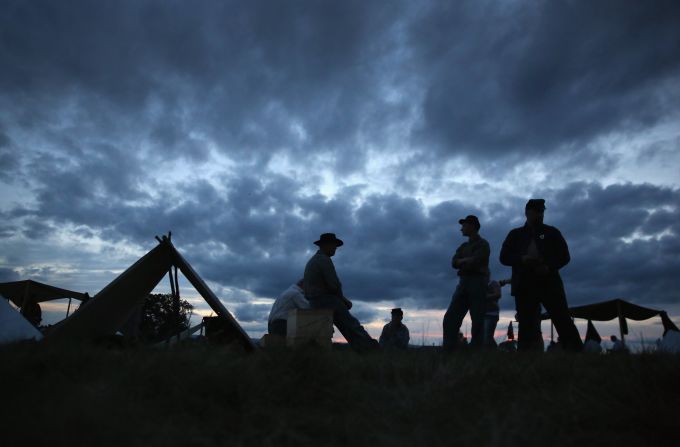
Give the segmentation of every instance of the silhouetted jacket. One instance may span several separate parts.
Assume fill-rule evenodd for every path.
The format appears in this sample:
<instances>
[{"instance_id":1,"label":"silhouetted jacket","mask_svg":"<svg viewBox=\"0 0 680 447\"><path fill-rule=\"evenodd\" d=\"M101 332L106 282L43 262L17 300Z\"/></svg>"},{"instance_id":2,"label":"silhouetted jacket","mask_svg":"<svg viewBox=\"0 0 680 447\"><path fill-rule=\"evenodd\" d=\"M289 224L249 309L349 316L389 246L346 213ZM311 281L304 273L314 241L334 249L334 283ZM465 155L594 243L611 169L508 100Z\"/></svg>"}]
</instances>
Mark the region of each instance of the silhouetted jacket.
<instances>
[{"instance_id":1,"label":"silhouetted jacket","mask_svg":"<svg viewBox=\"0 0 680 447\"><path fill-rule=\"evenodd\" d=\"M310 298L332 295L334 296L343 297L342 286L335 269L331 258L319 250L307 263L304 272L304 281L305 297Z\"/></svg>"},{"instance_id":2,"label":"silhouetted jacket","mask_svg":"<svg viewBox=\"0 0 680 447\"><path fill-rule=\"evenodd\" d=\"M394 325L392 322L388 322L383 328L379 341L380 346L384 348L392 348L407 349L410 338L408 328L403 323L398 326Z\"/></svg>"},{"instance_id":3,"label":"silhouetted jacket","mask_svg":"<svg viewBox=\"0 0 680 447\"><path fill-rule=\"evenodd\" d=\"M458 276L479 275L489 275L488 263L490 254L490 247L487 241L478 236L460 245L452 258L452 268L458 270ZM473 261L461 267L456 267L455 263L458 259L473 257Z\"/></svg>"},{"instance_id":4,"label":"silhouetted jacket","mask_svg":"<svg viewBox=\"0 0 680 447\"><path fill-rule=\"evenodd\" d=\"M529 225L525 224L524 226L511 230L503 243L500 255L500 262L504 265L512 267L512 288L511 293L514 297L518 294L529 293L537 284L544 285L553 285L562 287L562 282L558 271L570 262L570 256L567 244L561 233L557 228L543 224L539 225L534 233ZM532 239L534 240L539 255L548 269L548 273L544 275L536 273L534 267L525 265L522 261L522 257L527 254Z\"/></svg>"}]
</instances>

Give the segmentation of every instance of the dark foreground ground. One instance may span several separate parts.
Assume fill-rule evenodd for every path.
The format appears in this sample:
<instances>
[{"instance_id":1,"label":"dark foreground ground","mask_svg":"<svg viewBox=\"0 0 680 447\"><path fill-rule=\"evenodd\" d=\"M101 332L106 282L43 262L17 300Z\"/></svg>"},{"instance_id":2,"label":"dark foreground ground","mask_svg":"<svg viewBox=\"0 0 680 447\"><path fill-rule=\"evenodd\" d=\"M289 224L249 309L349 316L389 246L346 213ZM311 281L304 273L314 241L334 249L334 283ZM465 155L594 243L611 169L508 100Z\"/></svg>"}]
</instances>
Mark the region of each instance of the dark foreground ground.
<instances>
[{"instance_id":1,"label":"dark foreground ground","mask_svg":"<svg viewBox=\"0 0 680 447\"><path fill-rule=\"evenodd\" d=\"M483 354L462 353L447 356L437 352L360 355L346 351L275 351L247 355L219 347L189 346L166 350L28 345L0 348L0 362L2 446L93 446L242 445L265 446L298 445L412 446L619 445L677 445L680 416L680 357L653 355L622 356Z\"/></svg>"}]
</instances>

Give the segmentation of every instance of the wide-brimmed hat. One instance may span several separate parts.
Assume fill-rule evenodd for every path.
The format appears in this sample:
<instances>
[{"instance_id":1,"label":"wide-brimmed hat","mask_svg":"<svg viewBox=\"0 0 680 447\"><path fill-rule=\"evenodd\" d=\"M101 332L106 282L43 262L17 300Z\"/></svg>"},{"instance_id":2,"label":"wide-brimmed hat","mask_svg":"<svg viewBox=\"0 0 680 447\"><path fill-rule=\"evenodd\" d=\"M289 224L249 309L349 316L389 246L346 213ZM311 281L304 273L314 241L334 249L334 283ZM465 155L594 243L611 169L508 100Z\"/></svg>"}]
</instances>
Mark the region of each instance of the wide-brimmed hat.
<instances>
[{"instance_id":1,"label":"wide-brimmed hat","mask_svg":"<svg viewBox=\"0 0 680 447\"><path fill-rule=\"evenodd\" d=\"M325 243L334 243L338 247L343 245L345 243L340 239L338 239L334 233L325 233L320 236L319 240L318 240L313 243L319 246Z\"/></svg>"},{"instance_id":2,"label":"wide-brimmed hat","mask_svg":"<svg viewBox=\"0 0 680 447\"><path fill-rule=\"evenodd\" d=\"M394 308L392 309L391 310L391 314L394 314L403 315L403 310L400 308Z\"/></svg>"},{"instance_id":3,"label":"wide-brimmed hat","mask_svg":"<svg viewBox=\"0 0 680 447\"><path fill-rule=\"evenodd\" d=\"M525 210L532 209L538 211L543 211L546 209L545 204L545 200L543 199L529 199L525 206Z\"/></svg>"},{"instance_id":4,"label":"wide-brimmed hat","mask_svg":"<svg viewBox=\"0 0 680 447\"><path fill-rule=\"evenodd\" d=\"M472 215L469 215L464 218L459 220L459 224L469 223L476 227L479 230L481 227L479 220L476 216Z\"/></svg>"}]
</instances>

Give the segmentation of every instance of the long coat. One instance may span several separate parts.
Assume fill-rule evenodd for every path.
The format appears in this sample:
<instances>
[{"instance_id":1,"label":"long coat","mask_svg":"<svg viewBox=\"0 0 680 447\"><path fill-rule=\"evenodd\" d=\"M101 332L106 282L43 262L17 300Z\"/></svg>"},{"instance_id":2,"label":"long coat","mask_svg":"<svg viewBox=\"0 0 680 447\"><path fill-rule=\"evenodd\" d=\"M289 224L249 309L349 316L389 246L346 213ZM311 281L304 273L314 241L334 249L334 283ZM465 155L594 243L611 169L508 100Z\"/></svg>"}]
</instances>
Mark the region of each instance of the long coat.
<instances>
[{"instance_id":1,"label":"long coat","mask_svg":"<svg viewBox=\"0 0 680 447\"><path fill-rule=\"evenodd\" d=\"M563 284L559 273L560 269L568 264L570 260L570 256L567 244L561 233L557 228L543 224L539 225L534 233L529 225L525 224L524 226L511 230L503 243L500 255L500 262L504 265L512 267L511 295L516 296L531 293L541 288L544 293L548 287L551 291L564 293ZM540 275L535 272L533 267L525 265L522 261L522 257L526 255L532 238L535 242L537 250L544 263L548 268L548 274Z\"/></svg>"}]
</instances>

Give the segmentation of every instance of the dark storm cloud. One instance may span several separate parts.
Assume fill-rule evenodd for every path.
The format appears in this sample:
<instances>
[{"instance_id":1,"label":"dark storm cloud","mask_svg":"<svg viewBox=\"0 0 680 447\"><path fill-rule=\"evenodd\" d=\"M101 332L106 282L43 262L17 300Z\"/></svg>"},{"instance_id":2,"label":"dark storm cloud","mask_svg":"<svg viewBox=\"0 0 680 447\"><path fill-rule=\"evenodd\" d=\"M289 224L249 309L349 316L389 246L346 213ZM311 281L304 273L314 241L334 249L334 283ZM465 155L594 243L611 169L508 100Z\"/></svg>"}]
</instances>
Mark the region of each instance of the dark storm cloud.
<instances>
[{"instance_id":1,"label":"dark storm cloud","mask_svg":"<svg viewBox=\"0 0 680 447\"><path fill-rule=\"evenodd\" d=\"M671 189L661 188L650 185L614 185L604 188L596 185L574 184L555 195L555 219L560 222L564 233L571 235L570 246L574 262L566 269L565 276L574 295L580 299L592 301L608 298L618 297L650 303L678 303L680 299L676 291L678 286L677 273L680 269L680 259L677 255L680 241L680 191Z\"/></svg>"},{"instance_id":2,"label":"dark storm cloud","mask_svg":"<svg viewBox=\"0 0 680 447\"><path fill-rule=\"evenodd\" d=\"M594 138L616 132L632 132L676 113L680 34L675 24L680 15L676 2L601 2L585 5L568 2L546 2L542 4L471 2L386 5L378 2L203 2L189 6L182 2L7 2L2 4L0 51L6 64L0 75L4 114L0 147L22 129L43 141L14 141L14 152L60 152L67 158L106 158L109 152L123 154L118 173L128 166L157 166L165 161L181 159L191 163L210 162L211 147L261 171L274 154L288 154L311 165L324 161L339 175L365 169L367 146L390 154L389 137L398 129L408 129L414 115L423 117L411 142L425 154L415 164L438 164L452 154L475 154L478 159L500 156L521 162L527 155L567 148L579 155L577 165L590 165L604 155L588 145ZM144 177L139 168L118 181L123 188L134 188ZM0 161L22 176L24 163L2 154ZM79 174L87 167L78 162L64 171Z\"/></svg>"},{"instance_id":3,"label":"dark storm cloud","mask_svg":"<svg viewBox=\"0 0 680 447\"><path fill-rule=\"evenodd\" d=\"M529 152L549 153L561 149L580 150L595 138L614 132L635 132L668 118L669 113L677 114L680 37L680 5L672 1L645 3L633 1L606 1L591 3L558 1L541 3L517 2L501 5L494 2L437 3L411 26L411 38L418 49L419 63L431 68L423 73L427 90L423 108L425 120L421 130L424 141L435 142L448 151L460 151L478 156L527 156Z\"/></svg>"},{"instance_id":4,"label":"dark storm cloud","mask_svg":"<svg viewBox=\"0 0 680 447\"><path fill-rule=\"evenodd\" d=\"M19 165L19 158L11 146L13 141L3 131L2 123L0 121L0 180L12 180L11 172L17 169Z\"/></svg>"},{"instance_id":5,"label":"dark storm cloud","mask_svg":"<svg viewBox=\"0 0 680 447\"><path fill-rule=\"evenodd\" d=\"M9 146L11 142L11 141L7 135L2 132L1 127L0 130L0 148L5 148Z\"/></svg>"},{"instance_id":6,"label":"dark storm cloud","mask_svg":"<svg viewBox=\"0 0 680 447\"><path fill-rule=\"evenodd\" d=\"M524 198L494 205L487 210L476 209L457 202L445 202L429 210L416 200L390 195L372 195L359 207L351 207L352 195L343 200L311 201L311 208L305 200L277 202L279 213L265 215L257 226L245 221L238 233L225 232L216 239L230 246L239 246L241 239L250 241L250 249L209 256L192 253L211 280L250 289L256 293L273 298L301 275L317 234L323 231L336 231L346 242L334 260L349 297L363 301L406 300L421 308L444 307L456 282L455 276L449 265L454 248L463 240L458 231L457 218L476 212L482 219L484 236L488 238L493 248L491 266L494 277L509 277L509 269L499 265L497 259L502 241L514 222L522 223ZM574 304L619 296L643 303L677 303L677 282L679 239L680 191L647 185L613 185L605 188L596 184L577 183L560 190L542 192L548 200L547 222L559 227L570 244L573 261L564 271L570 298ZM299 206L301 217L285 212ZM248 214L258 214L257 207L252 207ZM506 299L504 307L510 308L512 303Z\"/></svg>"},{"instance_id":7,"label":"dark storm cloud","mask_svg":"<svg viewBox=\"0 0 680 447\"><path fill-rule=\"evenodd\" d=\"M14 99L16 122L35 130L55 120L54 114L68 109L70 113L96 123L96 129L109 139L122 130L163 148L161 153L149 154L157 158L182 156L203 161L207 155L203 136L217 143L220 149L254 161L266 160L274 149L329 151L353 151L352 156L335 157L335 167L340 171L360 169L364 158L357 139L364 123L384 120L386 106L379 91L384 59L390 56L391 29L397 9L377 3L355 2L302 2L282 3L202 2L194 5L178 2L127 2L96 5L89 2L71 2L67 4L11 2L4 4L0 26L3 30L2 54L8 68L0 74L0 87ZM130 126L121 130L119 116L127 116ZM381 130L371 123L373 133Z\"/></svg>"},{"instance_id":8,"label":"dark storm cloud","mask_svg":"<svg viewBox=\"0 0 680 447\"><path fill-rule=\"evenodd\" d=\"M395 129L410 129L412 116L422 116L411 142L415 151L390 177L407 190L416 190L419 179L432 178L428 165L443 165L452 154L475 154L485 166L492 156L502 158L503 170L513 168L507 160L532 161L537 153L575 151L574 169L591 164L602 154L584 156L582 149L603 135L634 132L677 114L679 28L676 2L527 3L446 3L314 2L59 2L4 1L0 7L0 151L0 180L24 189L29 199L20 206L2 208L0 232L4 248L17 239L45 245L30 252L31 263L63 230L88 239L151 249L154 235L172 230L176 245L205 279L272 299L300 277L320 232L333 231L347 242L334 259L349 298L365 302L391 300L422 308L445 308L456 282L449 259L461 239L456 220L472 212L482 218L482 233L491 242L493 277L507 277L510 270L497 264L498 250L510 227L521 224L525 199L507 191L479 206L451 199L430 207L387 190L384 194L366 193L360 185L341 189L330 198L318 193L322 165L338 180L365 169L368 149L393 156L394 146L386 144ZM573 183L534 191L548 200L547 220L564 231L574 258L564 273L571 302L578 303L618 296L644 303L678 303L679 191L652 185ZM239 319L261 319L266 310L234 292ZM279 154L305 170L301 177L274 173L267 165ZM62 245L72 266L87 268L93 256ZM27 250L18 249L1 253L11 267L29 264ZM25 271L48 279L63 274L38 265ZM651 157L678 149L675 141L644 153ZM220 163L223 154L233 163L222 172L205 174ZM365 319L372 319L371 308L358 302L356 310ZM105 270L126 267L100 265L109 254L103 247L96 267ZM494 191L487 183L473 188Z\"/></svg>"},{"instance_id":9,"label":"dark storm cloud","mask_svg":"<svg viewBox=\"0 0 680 447\"><path fill-rule=\"evenodd\" d=\"M0 268L0 282L16 281L20 279L18 272L12 269L6 268Z\"/></svg>"},{"instance_id":10,"label":"dark storm cloud","mask_svg":"<svg viewBox=\"0 0 680 447\"><path fill-rule=\"evenodd\" d=\"M259 304L240 304L235 307L234 312L235 316L239 321L244 322L260 322L268 320L269 311L271 310L271 305Z\"/></svg>"},{"instance_id":11,"label":"dark storm cloud","mask_svg":"<svg viewBox=\"0 0 680 447\"><path fill-rule=\"evenodd\" d=\"M242 174L217 186L201 180L179 186L175 196L182 200L174 204L173 197L150 205L129 205L121 201L80 200L75 214L38 202L38 209L23 210L24 232L34 238L46 237L60 225L73 225L83 238L95 231L110 241L128 241L150 249L154 244L152 236L172 229L175 243L204 278L221 285L246 289L257 295L272 298L302 276L304 264L316 247L312 243L321 232L334 231L347 242L334 258L348 297L368 302L385 300L403 302L422 308L444 308L457 281L449 263L455 247L463 241L456 220L471 213L481 216L483 236L492 244L491 272L495 278L509 277L509 269L497 263L500 246L509 229L522 223L525 198L511 198L479 208L453 200L427 208L420 201L391 194L370 194L357 201L361 188L342 189L333 199L302 193L302 184L284 176L271 175L267 180ZM677 277L680 247L680 191L651 185L615 184L605 188L595 183L572 183L561 189L535 191L548 200L547 222L560 228L570 244L573 262L563 271L572 303L580 303L618 296L644 303L677 302ZM85 185L58 184L45 189L70 188L85 194ZM251 318L256 309L247 306L238 311ZM504 309L512 306L511 300L504 300Z\"/></svg>"},{"instance_id":12,"label":"dark storm cloud","mask_svg":"<svg viewBox=\"0 0 680 447\"><path fill-rule=\"evenodd\" d=\"M377 312L375 308L369 305L362 303L354 303L350 311L355 318L362 322L367 322L374 321L382 316Z\"/></svg>"}]
</instances>

